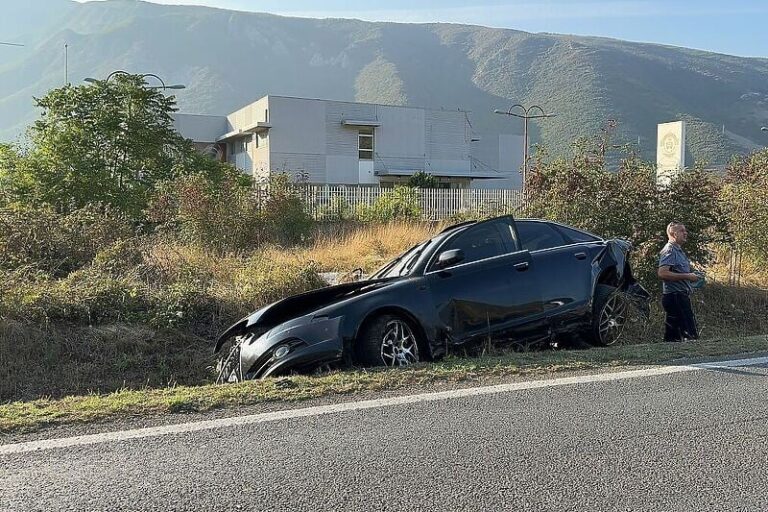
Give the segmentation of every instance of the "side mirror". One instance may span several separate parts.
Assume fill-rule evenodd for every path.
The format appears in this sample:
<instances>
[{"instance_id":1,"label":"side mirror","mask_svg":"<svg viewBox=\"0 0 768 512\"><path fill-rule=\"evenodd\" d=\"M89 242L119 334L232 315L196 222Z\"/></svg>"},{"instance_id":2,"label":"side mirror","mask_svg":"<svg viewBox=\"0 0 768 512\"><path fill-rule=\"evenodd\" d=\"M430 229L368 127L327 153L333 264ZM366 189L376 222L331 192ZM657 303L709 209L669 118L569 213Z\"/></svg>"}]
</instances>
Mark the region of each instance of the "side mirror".
<instances>
[{"instance_id":1,"label":"side mirror","mask_svg":"<svg viewBox=\"0 0 768 512\"><path fill-rule=\"evenodd\" d=\"M453 249L441 253L438 258L437 265L439 268L443 268L459 263L465 259L463 251L460 249Z\"/></svg>"}]
</instances>

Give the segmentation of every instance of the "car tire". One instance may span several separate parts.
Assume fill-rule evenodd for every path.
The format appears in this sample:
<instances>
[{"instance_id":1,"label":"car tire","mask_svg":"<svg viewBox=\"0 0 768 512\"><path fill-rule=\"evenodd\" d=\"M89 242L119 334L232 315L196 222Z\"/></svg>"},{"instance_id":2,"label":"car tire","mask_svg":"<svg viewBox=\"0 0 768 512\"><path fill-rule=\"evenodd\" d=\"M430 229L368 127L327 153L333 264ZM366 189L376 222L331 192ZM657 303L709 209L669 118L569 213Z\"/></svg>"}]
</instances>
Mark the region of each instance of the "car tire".
<instances>
[{"instance_id":1,"label":"car tire","mask_svg":"<svg viewBox=\"0 0 768 512\"><path fill-rule=\"evenodd\" d=\"M356 343L355 349L357 363L367 366L405 367L420 361L418 337L411 323L398 315L385 314L375 317L372 321L366 322Z\"/></svg>"},{"instance_id":2,"label":"car tire","mask_svg":"<svg viewBox=\"0 0 768 512\"><path fill-rule=\"evenodd\" d=\"M595 289L592 323L589 334L590 339L594 345L603 346L610 346L618 343L627 321L628 309L629 305L625 296L616 287L600 284Z\"/></svg>"}]
</instances>

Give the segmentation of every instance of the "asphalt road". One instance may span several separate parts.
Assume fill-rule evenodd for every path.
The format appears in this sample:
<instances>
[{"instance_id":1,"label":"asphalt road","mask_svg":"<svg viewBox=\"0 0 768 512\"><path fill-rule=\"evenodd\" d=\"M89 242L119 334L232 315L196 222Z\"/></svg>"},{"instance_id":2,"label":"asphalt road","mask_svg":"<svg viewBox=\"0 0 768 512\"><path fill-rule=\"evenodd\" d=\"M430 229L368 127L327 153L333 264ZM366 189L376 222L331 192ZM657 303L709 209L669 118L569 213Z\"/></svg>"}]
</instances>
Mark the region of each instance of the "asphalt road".
<instances>
[{"instance_id":1,"label":"asphalt road","mask_svg":"<svg viewBox=\"0 0 768 512\"><path fill-rule=\"evenodd\" d=\"M0 445L0 510L443 510L662 510L667 511L768 510L768 367L755 365L579 383L350 410L146 437L26 451Z\"/></svg>"}]
</instances>

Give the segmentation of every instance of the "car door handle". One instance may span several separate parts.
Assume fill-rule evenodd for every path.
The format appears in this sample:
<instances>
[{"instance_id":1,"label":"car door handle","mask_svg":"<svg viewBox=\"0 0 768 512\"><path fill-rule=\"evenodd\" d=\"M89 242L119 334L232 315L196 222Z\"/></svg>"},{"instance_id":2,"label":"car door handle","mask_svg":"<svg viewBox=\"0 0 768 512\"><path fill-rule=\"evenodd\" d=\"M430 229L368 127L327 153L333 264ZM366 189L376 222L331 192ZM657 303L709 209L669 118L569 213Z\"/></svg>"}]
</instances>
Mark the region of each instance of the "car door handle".
<instances>
[{"instance_id":1,"label":"car door handle","mask_svg":"<svg viewBox=\"0 0 768 512\"><path fill-rule=\"evenodd\" d=\"M529 263L527 262L522 262L514 264L514 268L519 271L524 271L528 269L529 267Z\"/></svg>"},{"instance_id":2,"label":"car door handle","mask_svg":"<svg viewBox=\"0 0 768 512\"><path fill-rule=\"evenodd\" d=\"M573 255L578 259L581 260L585 259L587 255L586 252L578 252Z\"/></svg>"}]
</instances>

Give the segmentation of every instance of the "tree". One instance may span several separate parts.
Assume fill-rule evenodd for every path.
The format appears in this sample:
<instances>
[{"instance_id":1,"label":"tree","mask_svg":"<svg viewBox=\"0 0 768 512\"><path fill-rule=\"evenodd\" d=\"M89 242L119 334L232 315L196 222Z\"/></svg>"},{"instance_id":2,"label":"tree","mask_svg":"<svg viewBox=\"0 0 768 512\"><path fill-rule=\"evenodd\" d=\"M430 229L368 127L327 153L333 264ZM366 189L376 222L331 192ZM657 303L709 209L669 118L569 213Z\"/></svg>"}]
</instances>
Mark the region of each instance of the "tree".
<instances>
[{"instance_id":1,"label":"tree","mask_svg":"<svg viewBox=\"0 0 768 512\"><path fill-rule=\"evenodd\" d=\"M58 211L68 211L96 202L108 204L135 218L139 217L157 183L200 171L218 173L222 171L216 162L208 162L194 150L191 142L182 138L174 129L171 113L176 111L175 98L148 86L140 75L119 74L108 80L80 86L67 86L52 90L35 102L43 110L41 118L30 129L32 148L28 156L32 163L24 171L25 176L18 175L13 179L31 183L28 199L53 205Z\"/></svg>"},{"instance_id":2,"label":"tree","mask_svg":"<svg viewBox=\"0 0 768 512\"><path fill-rule=\"evenodd\" d=\"M736 158L727 169L722 195L723 209L727 212L734 243L736 248L745 252L763 263L768 262L768 150L764 149L745 156Z\"/></svg>"},{"instance_id":3,"label":"tree","mask_svg":"<svg viewBox=\"0 0 768 512\"><path fill-rule=\"evenodd\" d=\"M18 199L29 195L31 190L35 188L34 183L30 181L32 160L27 153L12 145L8 144L0 144L0 207L11 206L18 202Z\"/></svg>"}]
</instances>

